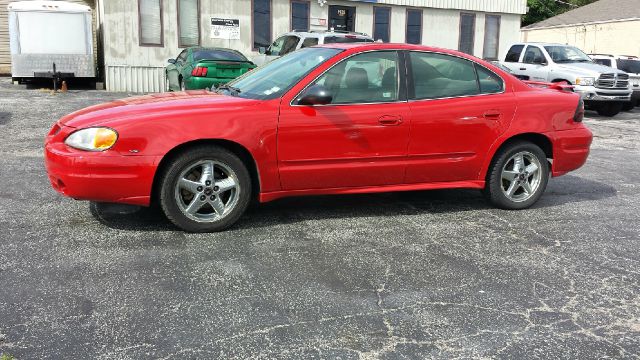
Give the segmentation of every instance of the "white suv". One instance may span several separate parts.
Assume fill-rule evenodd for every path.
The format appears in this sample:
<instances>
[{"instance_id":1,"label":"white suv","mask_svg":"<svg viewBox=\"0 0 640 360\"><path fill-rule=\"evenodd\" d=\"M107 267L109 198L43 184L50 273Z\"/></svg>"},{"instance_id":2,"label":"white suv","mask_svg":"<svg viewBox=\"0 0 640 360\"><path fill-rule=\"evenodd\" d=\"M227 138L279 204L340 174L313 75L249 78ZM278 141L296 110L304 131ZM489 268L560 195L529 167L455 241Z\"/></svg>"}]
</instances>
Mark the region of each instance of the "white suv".
<instances>
[{"instance_id":1,"label":"white suv","mask_svg":"<svg viewBox=\"0 0 640 360\"><path fill-rule=\"evenodd\" d=\"M580 94L584 101L586 107L597 111L601 116L614 116L620 112L625 104L631 101L631 90L629 86L629 75L622 71L594 63L592 59L579 49L573 46L549 43L519 43L512 46L501 63L507 67L515 74L529 76L530 80L546 82L563 82L573 85L575 92Z\"/></svg>"},{"instance_id":2,"label":"white suv","mask_svg":"<svg viewBox=\"0 0 640 360\"><path fill-rule=\"evenodd\" d=\"M640 106L640 59L635 56L627 56L623 55L617 56L605 54L590 54L589 56L597 63L606 66L621 70L627 73L630 79L630 86L633 91L631 102L627 105L625 105L624 110L630 110L636 106Z\"/></svg>"},{"instance_id":3,"label":"white suv","mask_svg":"<svg viewBox=\"0 0 640 360\"><path fill-rule=\"evenodd\" d=\"M362 33L338 31L300 31L294 30L284 34L278 38L267 48L260 48L259 51L260 54L252 59L255 64L260 65L271 61L281 56L283 56L298 49L321 44L338 43L367 42L374 42L374 39L366 34Z\"/></svg>"}]
</instances>

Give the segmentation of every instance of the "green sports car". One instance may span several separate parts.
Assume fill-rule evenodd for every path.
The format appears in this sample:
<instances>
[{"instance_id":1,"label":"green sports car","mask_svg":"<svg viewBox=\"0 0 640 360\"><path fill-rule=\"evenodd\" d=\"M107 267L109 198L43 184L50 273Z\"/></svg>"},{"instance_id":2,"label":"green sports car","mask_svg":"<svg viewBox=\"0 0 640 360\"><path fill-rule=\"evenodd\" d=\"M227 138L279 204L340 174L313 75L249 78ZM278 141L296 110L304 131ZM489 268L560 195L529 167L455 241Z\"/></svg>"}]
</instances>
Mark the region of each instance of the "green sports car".
<instances>
[{"instance_id":1,"label":"green sports car","mask_svg":"<svg viewBox=\"0 0 640 360\"><path fill-rule=\"evenodd\" d=\"M165 67L167 88L170 91L177 91L195 89L202 89L215 87L224 84L249 71L257 66L239 52L231 49L217 48L189 47L183 50L176 59L168 59L169 64Z\"/></svg>"}]
</instances>

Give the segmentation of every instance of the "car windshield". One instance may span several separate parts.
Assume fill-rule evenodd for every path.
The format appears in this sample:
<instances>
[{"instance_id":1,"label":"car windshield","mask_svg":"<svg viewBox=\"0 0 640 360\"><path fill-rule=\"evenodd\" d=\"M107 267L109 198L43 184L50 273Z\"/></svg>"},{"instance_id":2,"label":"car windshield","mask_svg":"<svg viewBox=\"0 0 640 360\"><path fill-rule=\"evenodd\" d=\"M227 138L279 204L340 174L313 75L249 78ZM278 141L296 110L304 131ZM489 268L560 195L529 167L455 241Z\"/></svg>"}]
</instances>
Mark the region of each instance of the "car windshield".
<instances>
[{"instance_id":1,"label":"car windshield","mask_svg":"<svg viewBox=\"0 0 640 360\"><path fill-rule=\"evenodd\" d=\"M281 96L292 87L302 78L318 66L343 50L338 49L328 48L314 48L312 47L299 50L277 59L252 71L247 73L226 85L221 87L217 92L245 98L265 100L277 98Z\"/></svg>"},{"instance_id":2,"label":"car windshield","mask_svg":"<svg viewBox=\"0 0 640 360\"><path fill-rule=\"evenodd\" d=\"M630 60L632 59L624 60L621 59L617 61L619 69L628 73L636 73L634 74L640 73L640 60Z\"/></svg>"},{"instance_id":3,"label":"car windshield","mask_svg":"<svg viewBox=\"0 0 640 360\"><path fill-rule=\"evenodd\" d=\"M569 46L546 46L544 47L551 57L554 62L559 63L587 62L592 62L592 59L579 49L575 47Z\"/></svg>"},{"instance_id":4,"label":"car windshield","mask_svg":"<svg viewBox=\"0 0 640 360\"><path fill-rule=\"evenodd\" d=\"M218 60L241 61L247 61L247 59L241 54L232 51L217 49L201 49L193 51L193 57L195 61L202 60Z\"/></svg>"}]
</instances>

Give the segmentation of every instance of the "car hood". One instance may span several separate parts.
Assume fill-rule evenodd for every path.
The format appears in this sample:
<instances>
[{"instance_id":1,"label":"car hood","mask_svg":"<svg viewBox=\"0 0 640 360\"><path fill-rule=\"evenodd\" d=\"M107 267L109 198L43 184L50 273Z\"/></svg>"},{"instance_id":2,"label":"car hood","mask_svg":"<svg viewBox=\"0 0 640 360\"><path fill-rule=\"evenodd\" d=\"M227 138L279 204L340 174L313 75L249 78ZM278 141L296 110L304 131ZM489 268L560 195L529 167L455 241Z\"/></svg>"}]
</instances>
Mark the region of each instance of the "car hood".
<instances>
[{"instance_id":1,"label":"car hood","mask_svg":"<svg viewBox=\"0 0 640 360\"><path fill-rule=\"evenodd\" d=\"M96 126L109 126L115 122L128 121L135 121L157 117L167 118L173 115L177 118L189 112L200 111L214 112L219 111L231 111L255 105L260 101L217 94L203 90L169 93L163 93L127 98L88 107L77 111L65 116L58 121L60 125L77 128Z\"/></svg>"},{"instance_id":2,"label":"car hood","mask_svg":"<svg viewBox=\"0 0 640 360\"><path fill-rule=\"evenodd\" d=\"M619 70L609 67L603 65L592 63L569 63L567 64L558 64L559 68L574 72L580 75L588 75L596 77L603 73L625 73Z\"/></svg>"}]
</instances>

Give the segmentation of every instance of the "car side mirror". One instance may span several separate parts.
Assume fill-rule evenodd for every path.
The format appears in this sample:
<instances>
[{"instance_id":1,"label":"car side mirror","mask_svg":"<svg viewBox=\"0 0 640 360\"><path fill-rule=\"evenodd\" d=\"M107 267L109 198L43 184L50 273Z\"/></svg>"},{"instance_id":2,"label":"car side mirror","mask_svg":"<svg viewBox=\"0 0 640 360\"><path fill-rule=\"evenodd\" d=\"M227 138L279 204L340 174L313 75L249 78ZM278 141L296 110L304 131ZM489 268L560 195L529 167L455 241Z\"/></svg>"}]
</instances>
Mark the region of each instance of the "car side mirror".
<instances>
[{"instance_id":1,"label":"car side mirror","mask_svg":"<svg viewBox=\"0 0 640 360\"><path fill-rule=\"evenodd\" d=\"M176 62L176 60L174 59L169 59L168 58L167 63L171 64L175 64Z\"/></svg>"},{"instance_id":2,"label":"car side mirror","mask_svg":"<svg viewBox=\"0 0 640 360\"><path fill-rule=\"evenodd\" d=\"M306 105L310 106L331 104L333 97L331 93L326 87L320 85L313 85L305 90L300 98L297 103L299 105Z\"/></svg>"},{"instance_id":3,"label":"car side mirror","mask_svg":"<svg viewBox=\"0 0 640 360\"><path fill-rule=\"evenodd\" d=\"M262 54L266 54L266 48L264 47L259 47L258 50L259 53Z\"/></svg>"}]
</instances>

